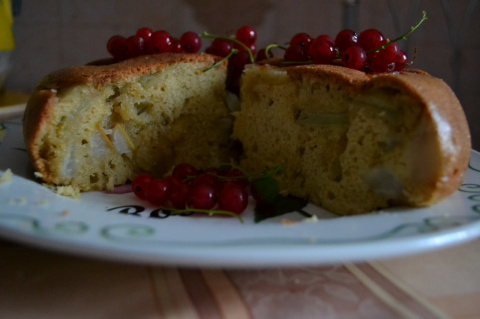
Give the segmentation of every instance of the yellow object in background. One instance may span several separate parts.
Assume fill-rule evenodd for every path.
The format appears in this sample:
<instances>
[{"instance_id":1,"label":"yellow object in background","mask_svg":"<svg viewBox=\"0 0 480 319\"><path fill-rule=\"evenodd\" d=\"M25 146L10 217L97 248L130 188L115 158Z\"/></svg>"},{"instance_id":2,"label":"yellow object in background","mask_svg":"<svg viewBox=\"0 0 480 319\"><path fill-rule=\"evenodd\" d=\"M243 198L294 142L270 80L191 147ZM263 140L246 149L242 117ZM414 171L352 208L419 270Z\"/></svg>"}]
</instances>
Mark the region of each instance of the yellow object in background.
<instances>
[{"instance_id":1,"label":"yellow object in background","mask_svg":"<svg viewBox=\"0 0 480 319\"><path fill-rule=\"evenodd\" d=\"M11 1L9 0L0 0L0 51L12 51L15 47L14 37L12 31L13 19Z\"/></svg>"}]
</instances>

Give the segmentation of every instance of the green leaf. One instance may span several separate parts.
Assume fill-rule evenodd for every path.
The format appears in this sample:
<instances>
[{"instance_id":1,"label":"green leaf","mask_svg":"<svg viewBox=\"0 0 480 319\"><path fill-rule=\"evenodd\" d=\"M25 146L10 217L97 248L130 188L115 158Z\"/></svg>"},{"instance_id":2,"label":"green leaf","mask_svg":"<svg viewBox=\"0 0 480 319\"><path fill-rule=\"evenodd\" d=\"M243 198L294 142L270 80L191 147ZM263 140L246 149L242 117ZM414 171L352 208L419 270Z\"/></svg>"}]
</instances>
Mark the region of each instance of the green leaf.
<instances>
[{"instance_id":1,"label":"green leaf","mask_svg":"<svg viewBox=\"0 0 480 319\"><path fill-rule=\"evenodd\" d=\"M255 213L254 220L256 224L266 219L275 217L280 216L287 213L297 212L303 215L305 214L303 208L308 204L307 200L298 197L290 196L285 196L277 195L273 203L257 202L255 209Z\"/></svg>"},{"instance_id":2,"label":"green leaf","mask_svg":"<svg viewBox=\"0 0 480 319\"><path fill-rule=\"evenodd\" d=\"M252 181L253 188L254 188L256 193L261 200L262 201L269 204L273 204L277 197L279 192L279 187L278 182L273 178L268 176L266 177L259 178Z\"/></svg>"}]
</instances>

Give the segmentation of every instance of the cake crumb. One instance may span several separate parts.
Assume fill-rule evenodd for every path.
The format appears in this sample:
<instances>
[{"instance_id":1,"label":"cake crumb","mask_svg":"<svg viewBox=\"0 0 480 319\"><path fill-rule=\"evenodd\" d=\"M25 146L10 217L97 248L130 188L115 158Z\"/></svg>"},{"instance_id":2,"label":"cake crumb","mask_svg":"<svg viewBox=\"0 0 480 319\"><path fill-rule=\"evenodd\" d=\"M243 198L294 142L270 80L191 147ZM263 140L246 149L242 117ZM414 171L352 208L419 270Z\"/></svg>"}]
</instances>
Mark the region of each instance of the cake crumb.
<instances>
[{"instance_id":1,"label":"cake crumb","mask_svg":"<svg viewBox=\"0 0 480 319\"><path fill-rule=\"evenodd\" d=\"M299 223L296 221L286 219L282 219L281 221L282 225L287 226L297 225Z\"/></svg>"},{"instance_id":2,"label":"cake crumb","mask_svg":"<svg viewBox=\"0 0 480 319\"><path fill-rule=\"evenodd\" d=\"M71 186L57 186L56 189L56 193L63 196L69 196L75 199L80 199L80 192L78 188Z\"/></svg>"},{"instance_id":3,"label":"cake crumb","mask_svg":"<svg viewBox=\"0 0 480 319\"><path fill-rule=\"evenodd\" d=\"M318 217L316 215L312 215L311 217L306 218L302 220L302 222L309 223L314 223L318 222Z\"/></svg>"},{"instance_id":4,"label":"cake crumb","mask_svg":"<svg viewBox=\"0 0 480 319\"><path fill-rule=\"evenodd\" d=\"M0 184L5 184L12 181L13 174L12 173L11 169L8 168L0 177Z\"/></svg>"},{"instance_id":5,"label":"cake crumb","mask_svg":"<svg viewBox=\"0 0 480 319\"><path fill-rule=\"evenodd\" d=\"M38 204L36 205L41 206L47 206L48 204L48 200L42 200L36 203Z\"/></svg>"},{"instance_id":6,"label":"cake crumb","mask_svg":"<svg viewBox=\"0 0 480 319\"><path fill-rule=\"evenodd\" d=\"M39 172L34 172L34 176L39 179L42 179L43 178L43 174L42 174Z\"/></svg>"},{"instance_id":7,"label":"cake crumb","mask_svg":"<svg viewBox=\"0 0 480 319\"><path fill-rule=\"evenodd\" d=\"M44 182L43 186L50 189L54 191L59 195L71 197L75 199L79 199L81 198L80 191L77 187L69 186L59 186L51 184L45 183Z\"/></svg>"}]
</instances>

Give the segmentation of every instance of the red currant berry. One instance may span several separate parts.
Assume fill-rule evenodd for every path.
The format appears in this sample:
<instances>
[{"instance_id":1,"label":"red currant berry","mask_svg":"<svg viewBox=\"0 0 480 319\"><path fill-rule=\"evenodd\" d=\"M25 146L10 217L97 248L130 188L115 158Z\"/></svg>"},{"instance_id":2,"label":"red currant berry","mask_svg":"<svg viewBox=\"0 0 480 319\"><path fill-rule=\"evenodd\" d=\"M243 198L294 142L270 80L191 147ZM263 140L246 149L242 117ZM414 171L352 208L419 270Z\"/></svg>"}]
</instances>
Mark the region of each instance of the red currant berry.
<instances>
[{"instance_id":1,"label":"red currant berry","mask_svg":"<svg viewBox=\"0 0 480 319\"><path fill-rule=\"evenodd\" d=\"M255 55L257 50L256 47L255 43L248 45L245 44L246 47L251 51L252 55ZM234 43L233 48L237 49L239 51L246 51L246 49L242 46L237 43Z\"/></svg>"},{"instance_id":2,"label":"red currant berry","mask_svg":"<svg viewBox=\"0 0 480 319\"><path fill-rule=\"evenodd\" d=\"M145 53L145 40L142 38L136 35L135 35L128 38L127 39L127 57L130 58L136 57Z\"/></svg>"},{"instance_id":3,"label":"red currant berry","mask_svg":"<svg viewBox=\"0 0 480 319\"><path fill-rule=\"evenodd\" d=\"M316 38L312 43L309 49L310 56L316 64L330 64L334 60L336 53L333 43L329 41L324 38Z\"/></svg>"},{"instance_id":4,"label":"red currant berry","mask_svg":"<svg viewBox=\"0 0 480 319\"><path fill-rule=\"evenodd\" d=\"M373 73L387 73L394 72L395 70L396 55L392 55L391 52L384 50L380 50L375 56L373 60L370 64L370 72Z\"/></svg>"},{"instance_id":5,"label":"red currant berry","mask_svg":"<svg viewBox=\"0 0 480 319\"><path fill-rule=\"evenodd\" d=\"M248 46L248 47L251 52L254 57L257 51L257 48L255 44L252 44Z\"/></svg>"},{"instance_id":6,"label":"red currant berry","mask_svg":"<svg viewBox=\"0 0 480 319\"><path fill-rule=\"evenodd\" d=\"M180 37L179 42L183 48L184 51L188 53L194 53L198 52L201 48L202 43L200 38L197 33L191 31L187 31L189 32L186 32Z\"/></svg>"},{"instance_id":7,"label":"red currant berry","mask_svg":"<svg viewBox=\"0 0 480 319\"><path fill-rule=\"evenodd\" d=\"M177 41L175 42L174 42L172 46L172 50L171 52L177 53L181 53L185 52L183 46Z\"/></svg>"},{"instance_id":8,"label":"red currant berry","mask_svg":"<svg viewBox=\"0 0 480 319\"><path fill-rule=\"evenodd\" d=\"M148 42L148 48L150 53L160 53L169 52L172 50L173 44L173 39L169 32L162 30L157 31L153 32Z\"/></svg>"},{"instance_id":9,"label":"red currant berry","mask_svg":"<svg viewBox=\"0 0 480 319\"><path fill-rule=\"evenodd\" d=\"M191 188L187 205L192 208L209 210L213 208L216 204L216 198L217 196L215 187L207 183L203 184L204 183L198 183Z\"/></svg>"},{"instance_id":10,"label":"red currant berry","mask_svg":"<svg viewBox=\"0 0 480 319\"><path fill-rule=\"evenodd\" d=\"M353 30L345 29L338 33L335 39L335 43L337 48L341 54L347 49L352 46L357 44L357 35Z\"/></svg>"},{"instance_id":11,"label":"red currant berry","mask_svg":"<svg viewBox=\"0 0 480 319\"><path fill-rule=\"evenodd\" d=\"M128 46L127 39L119 35L115 35L110 38L107 43L107 49L110 54L117 60L123 60L127 58L127 54Z\"/></svg>"},{"instance_id":12,"label":"red currant berry","mask_svg":"<svg viewBox=\"0 0 480 319\"><path fill-rule=\"evenodd\" d=\"M146 190L148 189L150 182L154 180L155 179L151 176L147 174L140 174L133 179L132 184L132 190L136 196L142 199L146 199Z\"/></svg>"},{"instance_id":13,"label":"red currant berry","mask_svg":"<svg viewBox=\"0 0 480 319\"><path fill-rule=\"evenodd\" d=\"M308 49L312 41L312 40L311 36L306 33L298 33L292 37L290 41L290 46L297 45L299 45Z\"/></svg>"},{"instance_id":14,"label":"red currant berry","mask_svg":"<svg viewBox=\"0 0 480 319\"><path fill-rule=\"evenodd\" d=\"M215 39L212 43L210 47L210 51L209 53L223 57L225 57L229 55L233 47L233 43L230 41L222 39Z\"/></svg>"},{"instance_id":15,"label":"red currant berry","mask_svg":"<svg viewBox=\"0 0 480 319\"><path fill-rule=\"evenodd\" d=\"M381 32L375 29L367 29L359 34L358 37L357 42L365 51L369 51L378 49L385 44L387 40L385 38Z\"/></svg>"},{"instance_id":16,"label":"red currant berry","mask_svg":"<svg viewBox=\"0 0 480 319\"><path fill-rule=\"evenodd\" d=\"M200 174L192 180L192 187L198 184L208 184L216 188L217 188L218 184L218 182L217 177L214 176L208 173L202 173Z\"/></svg>"},{"instance_id":17,"label":"red currant berry","mask_svg":"<svg viewBox=\"0 0 480 319\"><path fill-rule=\"evenodd\" d=\"M342 66L357 70L364 70L367 57L367 56L365 52L360 46L354 45L346 49L342 55Z\"/></svg>"},{"instance_id":18,"label":"red currant berry","mask_svg":"<svg viewBox=\"0 0 480 319\"><path fill-rule=\"evenodd\" d=\"M245 189L239 185L234 183L226 183L219 192L217 201L219 210L223 210L232 212L238 214L242 213L248 205L248 195Z\"/></svg>"},{"instance_id":19,"label":"red currant berry","mask_svg":"<svg viewBox=\"0 0 480 319\"><path fill-rule=\"evenodd\" d=\"M189 177L194 177L198 175L198 171L193 165L186 163L182 163L175 166L172 172L172 176L177 178L181 181L183 181Z\"/></svg>"},{"instance_id":20,"label":"red currant berry","mask_svg":"<svg viewBox=\"0 0 480 319\"><path fill-rule=\"evenodd\" d=\"M170 188L169 194L168 198L170 203L174 208L179 209L185 209L189 196L190 190L190 185L181 181L181 180L173 176L169 176L165 178L169 184Z\"/></svg>"},{"instance_id":21,"label":"red currant berry","mask_svg":"<svg viewBox=\"0 0 480 319\"><path fill-rule=\"evenodd\" d=\"M395 62L395 71L400 71L404 69L408 63L408 58L407 54L403 51L399 51L401 52L398 52Z\"/></svg>"},{"instance_id":22,"label":"red currant berry","mask_svg":"<svg viewBox=\"0 0 480 319\"><path fill-rule=\"evenodd\" d=\"M367 58L365 65L365 72L370 72L370 66L375 58L377 54L377 52L368 52L367 54L366 52Z\"/></svg>"},{"instance_id":23,"label":"red currant berry","mask_svg":"<svg viewBox=\"0 0 480 319\"><path fill-rule=\"evenodd\" d=\"M287 49L284 54L284 57L285 61L289 61L293 62L298 61L298 62L307 61L311 58L310 57L306 47L299 45L290 45Z\"/></svg>"},{"instance_id":24,"label":"red currant berry","mask_svg":"<svg viewBox=\"0 0 480 319\"><path fill-rule=\"evenodd\" d=\"M235 37L236 39L237 40L248 46L249 46L255 43L257 38L257 34L255 30L252 27L248 26L243 26L237 30Z\"/></svg>"},{"instance_id":25,"label":"red currant berry","mask_svg":"<svg viewBox=\"0 0 480 319\"><path fill-rule=\"evenodd\" d=\"M269 59L274 57L273 52L272 54L271 49L268 53L269 56L267 57L266 53L266 49L264 48L260 50L259 50L256 57L256 61L261 61Z\"/></svg>"},{"instance_id":26,"label":"red currant berry","mask_svg":"<svg viewBox=\"0 0 480 319\"><path fill-rule=\"evenodd\" d=\"M165 177L164 176L164 180L166 180L172 189L178 186L178 185L184 183L179 178L172 176L174 175L169 175Z\"/></svg>"},{"instance_id":27,"label":"red currant berry","mask_svg":"<svg viewBox=\"0 0 480 319\"><path fill-rule=\"evenodd\" d=\"M334 46L335 46L335 42L333 38L328 35L324 34L319 36L315 39L322 40L326 41L330 43Z\"/></svg>"},{"instance_id":28,"label":"red currant berry","mask_svg":"<svg viewBox=\"0 0 480 319\"><path fill-rule=\"evenodd\" d=\"M232 92L237 93L239 92L240 78L244 69L247 64L251 63L249 53L245 50L239 51L235 54L230 57L228 65L227 82L227 89Z\"/></svg>"},{"instance_id":29,"label":"red currant berry","mask_svg":"<svg viewBox=\"0 0 480 319\"><path fill-rule=\"evenodd\" d=\"M149 184L145 193L146 195L146 199L153 204L162 206L166 204L169 198L169 193L170 189L169 185L168 180L162 179L153 179Z\"/></svg>"},{"instance_id":30,"label":"red currant berry","mask_svg":"<svg viewBox=\"0 0 480 319\"><path fill-rule=\"evenodd\" d=\"M239 52L231 57L229 63L233 68L241 73L246 65L250 63L250 57L247 51L239 51Z\"/></svg>"},{"instance_id":31,"label":"red currant berry","mask_svg":"<svg viewBox=\"0 0 480 319\"><path fill-rule=\"evenodd\" d=\"M150 28L144 27L137 30L136 35L142 38L147 41L151 36L153 32Z\"/></svg>"},{"instance_id":32,"label":"red currant berry","mask_svg":"<svg viewBox=\"0 0 480 319\"><path fill-rule=\"evenodd\" d=\"M223 181L232 182L237 184L245 188L248 186L248 180L244 177L244 173L237 169L230 168L223 172L222 177L225 178Z\"/></svg>"},{"instance_id":33,"label":"red currant berry","mask_svg":"<svg viewBox=\"0 0 480 319\"><path fill-rule=\"evenodd\" d=\"M394 42L389 44L383 49L381 49L387 52L384 54L388 54L393 57L392 58L397 56L401 50L398 44L399 43Z\"/></svg>"}]
</instances>

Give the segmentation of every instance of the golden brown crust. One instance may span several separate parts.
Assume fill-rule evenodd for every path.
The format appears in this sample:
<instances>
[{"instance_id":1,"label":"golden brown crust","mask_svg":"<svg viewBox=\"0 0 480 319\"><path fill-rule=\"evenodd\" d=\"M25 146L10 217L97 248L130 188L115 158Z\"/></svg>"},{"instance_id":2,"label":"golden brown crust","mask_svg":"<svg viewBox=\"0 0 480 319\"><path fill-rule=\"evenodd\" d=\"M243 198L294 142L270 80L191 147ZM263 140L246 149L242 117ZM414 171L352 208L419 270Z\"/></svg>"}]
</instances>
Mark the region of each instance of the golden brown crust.
<instances>
[{"instance_id":1,"label":"golden brown crust","mask_svg":"<svg viewBox=\"0 0 480 319\"><path fill-rule=\"evenodd\" d=\"M418 99L425 108L426 115L436 129L437 141L441 150L438 162L440 167L438 181L433 187L431 202L438 202L439 200L448 196L458 189L463 181L470 157L471 143L471 137L466 118L460 103L452 90L445 82L440 79L433 77L422 71L414 71L412 72L403 72L399 74L385 74L373 77L369 85L373 87L400 87L407 91Z\"/></svg>"},{"instance_id":2,"label":"golden brown crust","mask_svg":"<svg viewBox=\"0 0 480 319\"><path fill-rule=\"evenodd\" d=\"M23 130L25 146L35 171L42 172L46 180L52 180L53 176L48 176L48 172L45 168L45 164L39 155L40 150L39 149L38 136L39 138L42 129L46 124L55 104L56 96L56 92L53 90L40 90L33 93L28 103L24 115Z\"/></svg>"},{"instance_id":3,"label":"golden brown crust","mask_svg":"<svg viewBox=\"0 0 480 319\"><path fill-rule=\"evenodd\" d=\"M104 65L91 65L71 67L59 70L50 74L43 78L37 86L36 90L65 88L82 84L88 84L94 87L99 87L123 80L132 76L140 76L152 73L177 63L210 63L212 65L220 61L219 57L207 54L185 54L165 53L156 55L145 55L112 64ZM225 62L219 67L226 68Z\"/></svg>"},{"instance_id":4,"label":"golden brown crust","mask_svg":"<svg viewBox=\"0 0 480 319\"><path fill-rule=\"evenodd\" d=\"M309 76L319 79L329 78L334 81L345 84L345 85L349 84L357 89L365 85L365 83L369 81L370 77L366 73L348 68L331 65L306 65L304 66L286 67L287 72L290 77L297 79L302 77Z\"/></svg>"}]
</instances>

